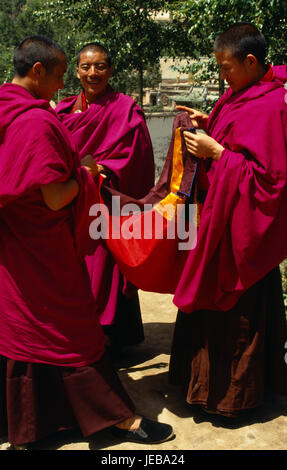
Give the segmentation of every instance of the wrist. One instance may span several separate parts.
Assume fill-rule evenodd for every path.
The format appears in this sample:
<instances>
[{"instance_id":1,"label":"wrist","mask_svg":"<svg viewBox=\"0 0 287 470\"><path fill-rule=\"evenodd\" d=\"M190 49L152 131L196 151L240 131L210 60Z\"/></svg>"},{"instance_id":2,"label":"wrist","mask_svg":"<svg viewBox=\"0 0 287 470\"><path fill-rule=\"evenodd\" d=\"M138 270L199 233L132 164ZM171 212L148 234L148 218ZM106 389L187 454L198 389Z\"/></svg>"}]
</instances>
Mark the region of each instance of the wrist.
<instances>
[{"instance_id":1,"label":"wrist","mask_svg":"<svg viewBox=\"0 0 287 470\"><path fill-rule=\"evenodd\" d=\"M217 161L221 158L222 153L224 149L224 147L222 145L218 144L214 147L212 158Z\"/></svg>"}]
</instances>

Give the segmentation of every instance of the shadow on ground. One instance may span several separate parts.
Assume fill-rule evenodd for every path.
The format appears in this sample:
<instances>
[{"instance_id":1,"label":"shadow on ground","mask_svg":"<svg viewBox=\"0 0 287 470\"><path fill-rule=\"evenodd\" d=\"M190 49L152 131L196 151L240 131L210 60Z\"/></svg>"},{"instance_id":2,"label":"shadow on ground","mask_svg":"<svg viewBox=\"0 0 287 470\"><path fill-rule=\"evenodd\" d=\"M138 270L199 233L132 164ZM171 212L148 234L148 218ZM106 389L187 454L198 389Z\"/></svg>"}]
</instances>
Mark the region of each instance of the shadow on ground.
<instances>
[{"instance_id":1,"label":"shadow on ground","mask_svg":"<svg viewBox=\"0 0 287 470\"><path fill-rule=\"evenodd\" d=\"M224 430L240 430L238 438L243 434L248 436L248 430L251 426L253 434L257 425L272 422L278 418L287 417L287 397L280 400L269 399L260 408L243 412L240 417L233 419L207 414L198 406L191 406L186 403L184 393L180 388L169 384L168 379L168 370L174 323L146 323L144 327L145 331L145 341L137 346L126 349L115 364L122 383L135 403L139 414L143 414L153 419L163 420L170 423L178 434L170 443L171 449L179 449L183 441L183 435L187 437L196 435L199 443L201 433L209 433L208 438L217 435L219 428L227 443L230 436ZM88 438L83 438L79 431L66 431L42 440L32 445L31 450L38 450L79 449L104 450L109 449L122 449L121 442L106 429ZM283 426L281 420L278 430ZM194 442L192 436L189 442ZM165 449L169 448L167 442Z\"/></svg>"}]
</instances>

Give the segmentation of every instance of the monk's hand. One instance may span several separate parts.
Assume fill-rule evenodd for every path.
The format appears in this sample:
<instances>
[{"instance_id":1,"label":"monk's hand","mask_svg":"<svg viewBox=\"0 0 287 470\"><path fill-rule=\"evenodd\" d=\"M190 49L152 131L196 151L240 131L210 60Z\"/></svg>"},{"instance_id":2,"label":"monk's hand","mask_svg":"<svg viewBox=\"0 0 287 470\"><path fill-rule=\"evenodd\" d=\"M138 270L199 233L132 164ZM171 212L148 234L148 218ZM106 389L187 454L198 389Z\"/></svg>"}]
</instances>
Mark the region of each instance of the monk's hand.
<instances>
[{"instance_id":1,"label":"monk's hand","mask_svg":"<svg viewBox=\"0 0 287 470\"><path fill-rule=\"evenodd\" d=\"M98 169L98 171L105 179L108 175L109 177L110 172L107 168L100 164L97 165Z\"/></svg>"},{"instance_id":2,"label":"monk's hand","mask_svg":"<svg viewBox=\"0 0 287 470\"><path fill-rule=\"evenodd\" d=\"M100 172L97 164L92 155L87 155L81 159L81 166L83 166L90 174L93 178L97 177L99 173Z\"/></svg>"},{"instance_id":3,"label":"monk's hand","mask_svg":"<svg viewBox=\"0 0 287 470\"><path fill-rule=\"evenodd\" d=\"M184 131L184 137L186 145L188 151L196 157L201 158L208 157L206 158L211 158L215 160L219 160L224 149L224 147L211 137L203 133L194 134L188 131Z\"/></svg>"},{"instance_id":4,"label":"monk's hand","mask_svg":"<svg viewBox=\"0 0 287 470\"><path fill-rule=\"evenodd\" d=\"M194 127L197 128L201 129L206 130L207 125L207 121L209 117L208 115L198 110L184 106L179 105L175 107L177 110L187 112L189 116L192 121Z\"/></svg>"}]
</instances>

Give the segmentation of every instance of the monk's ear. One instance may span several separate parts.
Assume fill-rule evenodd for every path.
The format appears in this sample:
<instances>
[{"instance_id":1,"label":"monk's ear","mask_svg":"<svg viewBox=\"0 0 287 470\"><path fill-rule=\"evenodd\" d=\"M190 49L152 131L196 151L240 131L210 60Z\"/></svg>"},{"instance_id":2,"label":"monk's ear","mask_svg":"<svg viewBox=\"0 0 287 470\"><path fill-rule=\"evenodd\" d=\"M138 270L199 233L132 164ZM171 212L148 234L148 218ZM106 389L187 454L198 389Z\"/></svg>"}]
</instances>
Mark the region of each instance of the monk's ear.
<instances>
[{"instance_id":1,"label":"monk's ear","mask_svg":"<svg viewBox=\"0 0 287 470\"><path fill-rule=\"evenodd\" d=\"M41 62L37 62L33 64L32 71L35 76L39 78L47 71Z\"/></svg>"},{"instance_id":2,"label":"monk's ear","mask_svg":"<svg viewBox=\"0 0 287 470\"><path fill-rule=\"evenodd\" d=\"M112 65L109 69L109 78L111 78L113 74L114 70L113 66Z\"/></svg>"},{"instance_id":3,"label":"monk's ear","mask_svg":"<svg viewBox=\"0 0 287 470\"><path fill-rule=\"evenodd\" d=\"M252 68L257 66L258 64L258 59L252 54L248 54L245 59L245 63L249 66L252 67Z\"/></svg>"},{"instance_id":4,"label":"monk's ear","mask_svg":"<svg viewBox=\"0 0 287 470\"><path fill-rule=\"evenodd\" d=\"M81 78L79 72L79 68L77 67L76 71L76 75L79 80Z\"/></svg>"}]
</instances>

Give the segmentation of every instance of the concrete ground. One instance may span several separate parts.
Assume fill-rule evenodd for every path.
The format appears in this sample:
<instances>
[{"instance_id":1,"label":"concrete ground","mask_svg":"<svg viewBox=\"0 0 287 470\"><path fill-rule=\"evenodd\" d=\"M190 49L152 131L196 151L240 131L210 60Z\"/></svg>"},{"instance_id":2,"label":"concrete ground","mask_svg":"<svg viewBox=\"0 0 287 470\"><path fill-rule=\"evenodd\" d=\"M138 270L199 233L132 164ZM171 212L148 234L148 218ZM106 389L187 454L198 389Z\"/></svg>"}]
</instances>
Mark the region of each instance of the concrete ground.
<instances>
[{"instance_id":1,"label":"concrete ground","mask_svg":"<svg viewBox=\"0 0 287 470\"><path fill-rule=\"evenodd\" d=\"M146 338L142 344L127 351L121 361L119 372L122 381L138 407L138 412L151 418L171 424L175 432L175 438L168 442L152 446L119 442L105 430L89 438L84 438L77 432L63 432L43 440L32 446L34 450L86 450L123 451L134 450L151 451L214 450L287 450L287 399L280 398L273 402L269 402L256 411L249 413L237 420L230 420L218 416L208 415L199 409L186 404L180 390L168 384L168 369L170 349L176 312L176 308L172 302L172 296L139 291ZM0 450L9 450L9 443L3 440L0 444Z\"/></svg>"}]
</instances>

